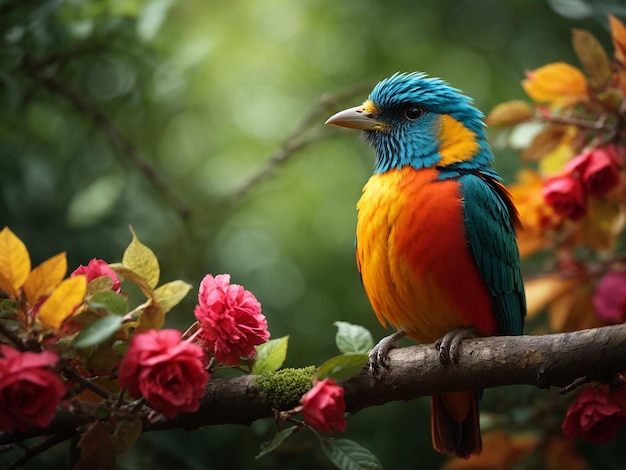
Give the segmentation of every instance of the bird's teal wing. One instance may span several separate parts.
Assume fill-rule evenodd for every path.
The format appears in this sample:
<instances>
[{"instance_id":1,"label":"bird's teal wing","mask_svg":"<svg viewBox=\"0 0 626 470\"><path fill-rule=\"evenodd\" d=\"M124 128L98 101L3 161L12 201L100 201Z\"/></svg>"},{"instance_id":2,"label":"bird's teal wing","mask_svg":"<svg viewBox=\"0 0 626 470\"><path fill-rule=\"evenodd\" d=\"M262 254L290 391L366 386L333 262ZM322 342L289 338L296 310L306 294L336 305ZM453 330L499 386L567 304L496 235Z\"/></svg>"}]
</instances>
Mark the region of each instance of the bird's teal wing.
<instances>
[{"instance_id":1,"label":"bird's teal wing","mask_svg":"<svg viewBox=\"0 0 626 470\"><path fill-rule=\"evenodd\" d=\"M520 268L520 259L515 237L515 228L519 223L517 212L505 187L497 180L483 173L469 173L460 174L459 180L463 201L467 238L477 266L491 293L493 309L499 329L499 334L510 335L521 335L526 311L525 293Z\"/></svg>"}]
</instances>

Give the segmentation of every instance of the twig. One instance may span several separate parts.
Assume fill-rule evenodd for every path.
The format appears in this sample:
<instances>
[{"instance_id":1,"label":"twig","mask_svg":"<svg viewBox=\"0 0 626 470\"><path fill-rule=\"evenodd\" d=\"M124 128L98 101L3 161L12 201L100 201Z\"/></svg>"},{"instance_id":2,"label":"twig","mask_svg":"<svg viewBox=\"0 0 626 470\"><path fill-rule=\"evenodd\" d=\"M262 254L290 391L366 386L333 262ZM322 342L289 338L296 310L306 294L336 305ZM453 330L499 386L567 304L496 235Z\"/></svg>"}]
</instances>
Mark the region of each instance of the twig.
<instances>
[{"instance_id":1,"label":"twig","mask_svg":"<svg viewBox=\"0 0 626 470\"><path fill-rule=\"evenodd\" d=\"M110 398L110 393L105 390L81 375L77 373L69 367L65 367L62 371L63 375L69 379L79 383L82 386L90 390L100 396L106 400Z\"/></svg>"},{"instance_id":2,"label":"twig","mask_svg":"<svg viewBox=\"0 0 626 470\"><path fill-rule=\"evenodd\" d=\"M335 94L330 94L322 96L318 102L310 112L301 121L286 139L283 143L268 159L265 165L256 173L243 182L233 193L233 198L240 198L257 184L271 174L278 165L293 156L296 152L309 145L321 140L319 133L309 136L304 136L312 126L318 127L321 123L322 118L327 111L342 102L348 99L364 93L369 90L369 86L359 85Z\"/></svg>"},{"instance_id":3,"label":"twig","mask_svg":"<svg viewBox=\"0 0 626 470\"><path fill-rule=\"evenodd\" d=\"M104 136L111 146L118 154L122 155L148 179L156 188L167 196L180 216L184 219L188 218L190 211L189 207L171 187L158 170L149 162L148 158L137 149L116 127L106 115L98 108L92 104L78 91L72 88L66 83L54 77L44 76L29 60L23 60L22 68L29 76L42 85L50 92L65 99L70 104L80 113L88 118L94 126Z\"/></svg>"},{"instance_id":4,"label":"twig","mask_svg":"<svg viewBox=\"0 0 626 470\"><path fill-rule=\"evenodd\" d=\"M605 380L626 369L626 324L574 332L539 336L497 337L479 338L464 340L461 344L458 364L442 365L433 344L392 349L389 354L390 366L378 381L367 369L340 383L344 388L347 412L353 413L365 408L393 401L404 401L438 393L495 387L505 385L524 384L542 388L567 386L583 375L592 380ZM144 419L143 431L150 431L176 428L193 430L206 425L229 424L249 424L256 420L274 417L275 411L271 405L265 402L256 383L256 376L247 375L230 378L211 378L196 413L182 413L172 419L154 422ZM39 435L71 432L91 419L89 416L60 409L48 429L32 429L25 433L0 433L0 445L10 444ZM286 410L295 407L298 403L285 405Z\"/></svg>"},{"instance_id":5,"label":"twig","mask_svg":"<svg viewBox=\"0 0 626 470\"><path fill-rule=\"evenodd\" d=\"M19 468L33 458L54 446L72 437L72 434L55 434L34 447L21 446L23 447L25 453L5 467L4 470L11 470Z\"/></svg>"}]
</instances>

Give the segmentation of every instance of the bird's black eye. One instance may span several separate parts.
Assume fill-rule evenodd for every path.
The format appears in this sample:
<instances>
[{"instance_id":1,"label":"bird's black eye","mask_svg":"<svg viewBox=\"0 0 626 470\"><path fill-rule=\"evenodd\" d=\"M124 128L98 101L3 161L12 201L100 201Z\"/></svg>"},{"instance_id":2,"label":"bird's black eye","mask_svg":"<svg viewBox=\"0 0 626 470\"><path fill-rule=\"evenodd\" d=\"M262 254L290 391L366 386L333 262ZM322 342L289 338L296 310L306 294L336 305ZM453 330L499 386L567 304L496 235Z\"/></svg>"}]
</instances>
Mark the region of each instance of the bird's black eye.
<instances>
[{"instance_id":1,"label":"bird's black eye","mask_svg":"<svg viewBox=\"0 0 626 470\"><path fill-rule=\"evenodd\" d=\"M409 105L405 110L405 117L410 120L415 120L419 118L423 113L424 112L422 108L416 105Z\"/></svg>"}]
</instances>

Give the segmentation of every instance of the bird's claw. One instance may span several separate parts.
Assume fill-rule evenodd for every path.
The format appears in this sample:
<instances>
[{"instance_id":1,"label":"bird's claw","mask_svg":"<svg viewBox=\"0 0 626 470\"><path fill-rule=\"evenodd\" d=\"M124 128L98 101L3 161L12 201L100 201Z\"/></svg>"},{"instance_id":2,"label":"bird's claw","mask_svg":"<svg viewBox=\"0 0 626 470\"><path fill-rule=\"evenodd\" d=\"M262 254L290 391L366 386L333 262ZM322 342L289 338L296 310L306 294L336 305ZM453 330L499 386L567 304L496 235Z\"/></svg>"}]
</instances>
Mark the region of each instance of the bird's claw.
<instances>
[{"instance_id":1,"label":"bird's claw","mask_svg":"<svg viewBox=\"0 0 626 470\"><path fill-rule=\"evenodd\" d=\"M381 369L386 369L390 366L388 355L389 351L397 346L396 341L407 334L402 330L400 330L395 333L381 339L372 349L369 354L368 367L374 376L379 377Z\"/></svg>"},{"instance_id":2,"label":"bird's claw","mask_svg":"<svg viewBox=\"0 0 626 470\"><path fill-rule=\"evenodd\" d=\"M460 344L462 340L474 337L476 332L471 328L458 328L447 333L435 343L435 347L439 353L439 360L442 365L446 365L452 363L458 363L460 351Z\"/></svg>"}]
</instances>

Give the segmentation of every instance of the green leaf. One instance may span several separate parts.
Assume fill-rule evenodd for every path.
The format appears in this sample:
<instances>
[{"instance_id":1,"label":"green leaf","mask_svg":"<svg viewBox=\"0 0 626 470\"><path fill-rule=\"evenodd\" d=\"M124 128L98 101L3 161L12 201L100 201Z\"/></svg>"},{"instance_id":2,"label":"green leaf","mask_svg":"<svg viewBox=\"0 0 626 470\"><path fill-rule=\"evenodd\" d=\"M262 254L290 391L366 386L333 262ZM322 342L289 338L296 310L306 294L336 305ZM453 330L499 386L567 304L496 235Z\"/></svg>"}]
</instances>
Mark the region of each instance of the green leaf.
<instances>
[{"instance_id":1,"label":"green leaf","mask_svg":"<svg viewBox=\"0 0 626 470\"><path fill-rule=\"evenodd\" d=\"M141 435L142 429L142 421L139 417L135 417L129 420L127 419L122 420L117 426L112 436L115 453L119 455L129 450Z\"/></svg>"},{"instance_id":2,"label":"green leaf","mask_svg":"<svg viewBox=\"0 0 626 470\"><path fill-rule=\"evenodd\" d=\"M160 273L160 267L157 258L152 250L139 241L132 227L129 227L132 234L132 240L124 252L122 260L122 265L142 277L152 289L158 284Z\"/></svg>"},{"instance_id":3,"label":"green leaf","mask_svg":"<svg viewBox=\"0 0 626 470\"><path fill-rule=\"evenodd\" d=\"M276 339L270 340L263 344L256 347L256 360L252 369L252 374L259 375L268 372L273 372L279 369L283 364L286 358L289 335Z\"/></svg>"},{"instance_id":4,"label":"green leaf","mask_svg":"<svg viewBox=\"0 0 626 470\"><path fill-rule=\"evenodd\" d=\"M128 300L121 294L111 291L102 291L104 292L99 292L92 296L88 302L89 306L95 309L103 309L114 315L123 315L129 312L129 307Z\"/></svg>"},{"instance_id":5,"label":"green leaf","mask_svg":"<svg viewBox=\"0 0 626 470\"><path fill-rule=\"evenodd\" d=\"M325 362L318 368L317 377L320 381L326 378L332 378L336 380L344 380L361 371L367 363L369 356L367 353L349 353L333 357Z\"/></svg>"},{"instance_id":6,"label":"green leaf","mask_svg":"<svg viewBox=\"0 0 626 470\"><path fill-rule=\"evenodd\" d=\"M338 329L336 336L336 343L339 350L343 353L367 353L374 347L374 342L371 333L364 326L356 325L346 322L338 321L334 323Z\"/></svg>"},{"instance_id":7,"label":"green leaf","mask_svg":"<svg viewBox=\"0 0 626 470\"><path fill-rule=\"evenodd\" d=\"M162 308L165 314L169 311L183 299L192 287L190 284L180 280L174 280L159 287L154 290L154 299Z\"/></svg>"},{"instance_id":8,"label":"green leaf","mask_svg":"<svg viewBox=\"0 0 626 470\"><path fill-rule=\"evenodd\" d=\"M329 441L322 441L322 447L326 455L336 467L342 470L382 470L382 465L376 456L367 449L352 441L347 439L336 439Z\"/></svg>"},{"instance_id":9,"label":"green leaf","mask_svg":"<svg viewBox=\"0 0 626 470\"><path fill-rule=\"evenodd\" d=\"M258 459L271 452L281 445L285 440L288 437L298 428L296 426L292 426L277 433L274 437L272 441L265 443L261 445L259 454L255 457Z\"/></svg>"},{"instance_id":10,"label":"green leaf","mask_svg":"<svg viewBox=\"0 0 626 470\"><path fill-rule=\"evenodd\" d=\"M69 225L73 227L84 227L93 225L110 213L125 187L125 182L121 177L114 175L106 175L97 179L84 189L77 191L69 203L67 217Z\"/></svg>"},{"instance_id":11,"label":"green leaf","mask_svg":"<svg viewBox=\"0 0 626 470\"><path fill-rule=\"evenodd\" d=\"M96 320L85 327L76 337L73 342L73 345L77 348L85 348L94 346L99 344L110 338L118 329L121 325L123 321L123 317L115 315L110 315Z\"/></svg>"}]
</instances>

